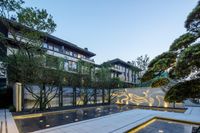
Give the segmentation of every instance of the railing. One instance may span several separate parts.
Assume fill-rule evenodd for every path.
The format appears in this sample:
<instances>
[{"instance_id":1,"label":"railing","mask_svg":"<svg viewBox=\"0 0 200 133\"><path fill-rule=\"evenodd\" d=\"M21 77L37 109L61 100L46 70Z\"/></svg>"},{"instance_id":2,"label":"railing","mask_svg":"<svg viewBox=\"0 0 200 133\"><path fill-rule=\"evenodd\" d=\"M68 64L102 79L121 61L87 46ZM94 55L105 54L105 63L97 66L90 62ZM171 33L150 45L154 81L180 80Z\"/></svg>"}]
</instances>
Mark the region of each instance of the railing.
<instances>
[{"instance_id":1,"label":"railing","mask_svg":"<svg viewBox=\"0 0 200 133\"><path fill-rule=\"evenodd\" d=\"M81 58L81 60L86 61L90 63L95 63L93 59L91 59Z\"/></svg>"},{"instance_id":2,"label":"railing","mask_svg":"<svg viewBox=\"0 0 200 133\"><path fill-rule=\"evenodd\" d=\"M121 73L123 72L123 71L114 67L110 67L111 70L117 71Z\"/></svg>"}]
</instances>

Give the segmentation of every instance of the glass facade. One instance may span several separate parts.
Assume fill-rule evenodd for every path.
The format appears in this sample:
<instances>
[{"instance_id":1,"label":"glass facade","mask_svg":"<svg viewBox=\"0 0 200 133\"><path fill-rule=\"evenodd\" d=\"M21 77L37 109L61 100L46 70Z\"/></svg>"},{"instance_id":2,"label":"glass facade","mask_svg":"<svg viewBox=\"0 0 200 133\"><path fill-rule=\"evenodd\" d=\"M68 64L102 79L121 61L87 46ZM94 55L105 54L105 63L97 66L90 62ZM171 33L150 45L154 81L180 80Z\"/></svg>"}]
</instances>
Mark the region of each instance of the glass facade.
<instances>
[{"instance_id":1,"label":"glass facade","mask_svg":"<svg viewBox=\"0 0 200 133\"><path fill-rule=\"evenodd\" d=\"M104 103L108 103L109 101L109 89L104 89Z\"/></svg>"},{"instance_id":2,"label":"glass facade","mask_svg":"<svg viewBox=\"0 0 200 133\"><path fill-rule=\"evenodd\" d=\"M102 89L96 89L96 96L95 93L95 89L83 88L76 88L76 95L72 87L62 87L60 90L58 87L46 86L45 93L42 93L43 97L43 102L44 100L44 96L45 94L47 98L46 100L50 102L46 105L46 108L56 107L65 106L63 107L70 106L74 106L74 100L76 100L76 104L75 106L87 105L98 104L103 104L103 93ZM41 87L36 85L29 85L24 88L23 107L25 109L32 109L33 107L37 109L38 108L40 107L40 102L38 98L36 97L40 97L41 89ZM108 103L109 101L109 91L108 89L104 89L104 103ZM95 99L95 95L96 97L96 102ZM32 93L33 91L34 95Z\"/></svg>"},{"instance_id":3,"label":"glass facade","mask_svg":"<svg viewBox=\"0 0 200 133\"><path fill-rule=\"evenodd\" d=\"M63 101L63 106L68 106L73 105L73 88L69 87L64 87L63 90L62 95L63 99L62 103Z\"/></svg>"},{"instance_id":4,"label":"glass facade","mask_svg":"<svg viewBox=\"0 0 200 133\"><path fill-rule=\"evenodd\" d=\"M23 97L24 95L24 101L23 99L24 105L24 109L30 109L34 107L35 108L39 108L39 100L38 102L36 97L39 96L40 96L40 87L36 85L26 85L24 88L24 93ZM33 92L34 94L34 95L32 94Z\"/></svg>"},{"instance_id":5,"label":"glass facade","mask_svg":"<svg viewBox=\"0 0 200 133\"><path fill-rule=\"evenodd\" d=\"M49 104L47 104L47 107L59 107L59 88L57 87L47 86L46 89L46 94L48 94L47 99L50 100Z\"/></svg>"},{"instance_id":6,"label":"glass facade","mask_svg":"<svg viewBox=\"0 0 200 133\"><path fill-rule=\"evenodd\" d=\"M84 104L84 100L85 96L84 89L80 88L77 88L76 91L76 105L83 105Z\"/></svg>"},{"instance_id":7,"label":"glass facade","mask_svg":"<svg viewBox=\"0 0 200 133\"><path fill-rule=\"evenodd\" d=\"M88 100L88 104L94 104L95 98L95 93L94 89L88 89L88 98L87 96Z\"/></svg>"},{"instance_id":8,"label":"glass facade","mask_svg":"<svg viewBox=\"0 0 200 133\"><path fill-rule=\"evenodd\" d=\"M102 89L97 89L97 103L102 103L103 102L102 95Z\"/></svg>"}]
</instances>

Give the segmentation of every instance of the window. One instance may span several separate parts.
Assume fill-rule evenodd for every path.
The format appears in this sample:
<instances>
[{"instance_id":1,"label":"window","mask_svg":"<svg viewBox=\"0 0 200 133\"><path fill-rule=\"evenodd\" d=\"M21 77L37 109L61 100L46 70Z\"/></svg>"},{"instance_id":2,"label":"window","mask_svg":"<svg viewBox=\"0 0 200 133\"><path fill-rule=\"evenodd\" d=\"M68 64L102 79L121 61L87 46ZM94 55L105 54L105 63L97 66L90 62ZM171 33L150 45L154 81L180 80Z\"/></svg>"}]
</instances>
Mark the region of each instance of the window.
<instances>
[{"instance_id":1,"label":"window","mask_svg":"<svg viewBox=\"0 0 200 133\"><path fill-rule=\"evenodd\" d=\"M73 57L74 57L78 58L78 54L74 52L73 53Z\"/></svg>"},{"instance_id":2,"label":"window","mask_svg":"<svg viewBox=\"0 0 200 133\"><path fill-rule=\"evenodd\" d=\"M82 56L81 54L78 54L78 57L79 59L83 57Z\"/></svg>"},{"instance_id":3,"label":"window","mask_svg":"<svg viewBox=\"0 0 200 133\"><path fill-rule=\"evenodd\" d=\"M73 56L73 52L71 51L69 51L69 55L72 56Z\"/></svg>"},{"instance_id":4,"label":"window","mask_svg":"<svg viewBox=\"0 0 200 133\"><path fill-rule=\"evenodd\" d=\"M77 62L72 61L68 61L68 67L70 71L77 71Z\"/></svg>"},{"instance_id":5,"label":"window","mask_svg":"<svg viewBox=\"0 0 200 133\"><path fill-rule=\"evenodd\" d=\"M66 49L65 54L69 55L70 53L70 51Z\"/></svg>"},{"instance_id":6,"label":"window","mask_svg":"<svg viewBox=\"0 0 200 133\"><path fill-rule=\"evenodd\" d=\"M50 44L48 45L48 49L53 50L53 46L54 45Z\"/></svg>"},{"instance_id":7,"label":"window","mask_svg":"<svg viewBox=\"0 0 200 133\"><path fill-rule=\"evenodd\" d=\"M64 70L68 71L66 70L68 70L68 66L69 64L67 60L65 60L64 63Z\"/></svg>"},{"instance_id":8,"label":"window","mask_svg":"<svg viewBox=\"0 0 200 133\"><path fill-rule=\"evenodd\" d=\"M56 45L54 45L54 51L59 52L60 52L60 47Z\"/></svg>"}]
</instances>

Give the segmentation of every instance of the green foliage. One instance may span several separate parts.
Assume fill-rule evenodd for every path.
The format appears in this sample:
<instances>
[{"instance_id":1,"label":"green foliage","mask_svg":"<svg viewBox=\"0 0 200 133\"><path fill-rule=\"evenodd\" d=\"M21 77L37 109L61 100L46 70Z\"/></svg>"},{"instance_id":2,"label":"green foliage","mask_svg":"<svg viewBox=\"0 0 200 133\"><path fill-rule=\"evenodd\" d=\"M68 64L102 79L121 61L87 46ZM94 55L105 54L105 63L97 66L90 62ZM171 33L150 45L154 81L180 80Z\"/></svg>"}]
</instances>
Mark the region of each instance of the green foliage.
<instances>
[{"instance_id":1,"label":"green foliage","mask_svg":"<svg viewBox=\"0 0 200 133\"><path fill-rule=\"evenodd\" d=\"M110 67L104 66L101 67L96 71L95 76L95 83L94 84L95 88L109 88L111 80L111 74L109 68Z\"/></svg>"},{"instance_id":2,"label":"green foliage","mask_svg":"<svg viewBox=\"0 0 200 133\"><path fill-rule=\"evenodd\" d=\"M177 62L176 67L176 73L178 77L183 78L187 77L189 74L195 70L199 70L197 69L200 68L200 44L198 44L200 43L196 44L192 46L185 49L180 55Z\"/></svg>"},{"instance_id":3,"label":"green foliage","mask_svg":"<svg viewBox=\"0 0 200 133\"><path fill-rule=\"evenodd\" d=\"M134 61L132 61L132 64L137 67L141 69L142 71L146 71L147 67L149 63L149 59L151 59L147 56L149 55L144 55L146 56L142 56L136 57L138 58Z\"/></svg>"},{"instance_id":4,"label":"green foliage","mask_svg":"<svg viewBox=\"0 0 200 133\"><path fill-rule=\"evenodd\" d=\"M154 67L154 66L159 60L164 59L171 59L171 60L173 63L176 58L177 54L174 52L168 51L170 52L165 52L160 55L156 57L152 60L150 62L148 68L150 68Z\"/></svg>"},{"instance_id":5,"label":"green foliage","mask_svg":"<svg viewBox=\"0 0 200 133\"><path fill-rule=\"evenodd\" d=\"M190 32L191 32L199 34L199 32L200 28L199 30L200 24L200 3L199 1L197 5L188 16L186 21L185 22L185 28Z\"/></svg>"},{"instance_id":6,"label":"green foliage","mask_svg":"<svg viewBox=\"0 0 200 133\"><path fill-rule=\"evenodd\" d=\"M110 89L114 89L123 87L123 82L118 78L112 78L110 82Z\"/></svg>"},{"instance_id":7,"label":"green foliage","mask_svg":"<svg viewBox=\"0 0 200 133\"><path fill-rule=\"evenodd\" d=\"M155 88L167 85L169 82L170 82L168 78L162 78L164 77L156 79L152 82L151 87L154 88Z\"/></svg>"},{"instance_id":8,"label":"green foliage","mask_svg":"<svg viewBox=\"0 0 200 133\"><path fill-rule=\"evenodd\" d=\"M23 25L35 30L39 31L43 31L49 33L51 33L55 31L56 25L53 20L53 17L47 13L48 12L44 9L40 9L42 10L36 8L32 8L32 7L30 8L24 8L20 10L17 14L18 18L18 22Z\"/></svg>"},{"instance_id":9,"label":"green foliage","mask_svg":"<svg viewBox=\"0 0 200 133\"><path fill-rule=\"evenodd\" d=\"M144 74L141 79L141 82L147 82L151 80L155 77L154 71L150 69L148 69Z\"/></svg>"},{"instance_id":10,"label":"green foliage","mask_svg":"<svg viewBox=\"0 0 200 133\"><path fill-rule=\"evenodd\" d=\"M170 52L165 52L158 56L153 59L150 63L148 67L148 69L143 76L141 80L142 82L146 82L156 77L161 75L161 74L165 72L165 70L171 67L172 67L176 60L177 54L174 52L168 51Z\"/></svg>"},{"instance_id":11,"label":"green foliage","mask_svg":"<svg viewBox=\"0 0 200 133\"><path fill-rule=\"evenodd\" d=\"M192 80L183 82L180 82L170 88L170 89L167 93L165 97L165 101L172 102L181 102L186 99L189 98L200 98L200 79L196 79Z\"/></svg>"},{"instance_id":12,"label":"green foliage","mask_svg":"<svg viewBox=\"0 0 200 133\"><path fill-rule=\"evenodd\" d=\"M199 98L200 91L199 87L200 88L199 84L200 84L199 78L200 72L200 45L199 43L195 43L198 38L199 38L200 28L200 0L197 5L193 10L188 16L186 21L185 22L185 26L188 31L188 32L182 35L173 42L169 49L169 51L162 54L158 56L150 62L149 66L147 71L142 78L142 81L146 81L150 80L154 82L152 82L152 87L157 87L161 86L166 85L168 84L169 90L165 96L165 100L169 102L180 102L188 98ZM162 75L167 72L169 76L164 76Z\"/></svg>"},{"instance_id":13,"label":"green foliage","mask_svg":"<svg viewBox=\"0 0 200 133\"><path fill-rule=\"evenodd\" d=\"M170 47L170 51L177 51L177 50L186 48L194 42L195 42L197 38L198 37L193 34L189 33L186 33L180 36L180 37L175 40L174 41Z\"/></svg>"},{"instance_id":14,"label":"green foliage","mask_svg":"<svg viewBox=\"0 0 200 133\"><path fill-rule=\"evenodd\" d=\"M10 13L14 13L15 16L15 13L21 9L22 9L22 4L23 6L24 2L23 0L1 0L0 3L0 16L5 18L9 18L10 17Z\"/></svg>"}]
</instances>

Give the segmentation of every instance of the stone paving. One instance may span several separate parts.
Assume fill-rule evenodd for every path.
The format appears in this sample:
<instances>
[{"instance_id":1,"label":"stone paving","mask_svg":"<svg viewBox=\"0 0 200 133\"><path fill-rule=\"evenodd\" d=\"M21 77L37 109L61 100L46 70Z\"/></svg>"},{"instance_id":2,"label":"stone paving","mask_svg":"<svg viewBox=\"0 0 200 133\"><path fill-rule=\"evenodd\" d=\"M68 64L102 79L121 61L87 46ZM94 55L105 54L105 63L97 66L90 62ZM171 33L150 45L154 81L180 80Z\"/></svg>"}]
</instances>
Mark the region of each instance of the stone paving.
<instances>
[{"instance_id":1,"label":"stone paving","mask_svg":"<svg viewBox=\"0 0 200 133\"><path fill-rule=\"evenodd\" d=\"M95 133L121 133L131 129L155 117L169 118L174 119L192 122L196 122L200 123L200 108L198 107L189 107L187 111L184 113L178 113L168 112L158 111L148 110L136 109L128 111L123 112L101 117L83 121L78 122L60 126L50 128L42 130L37 131L34 133ZM5 115L5 110L0 110L0 123L2 120L2 126L0 126L0 133L2 129L2 133L18 133L18 131L16 125L14 121L11 113L7 110L6 111L6 118ZM7 125L7 131L6 128L6 123Z\"/></svg>"},{"instance_id":2,"label":"stone paving","mask_svg":"<svg viewBox=\"0 0 200 133\"><path fill-rule=\"evenodd\" d=\"M153 117L157 117L168 118L186 121L192 122L196 122L200 123L200 108L196 107L191 107L184 113L180 113L166 112L158 111L146 110L136 109L129 111L124 112L110 115L98 118L88 120L70 124L65 125L37 131L34 133L95 133L122 133L135 127L153 118Z\"/></svg>"},{"instance_id":3,"label":"stone paving","mask_svg":"<svg viewBox=\"0 0 200 133\"><path fill-rule=\"evenodd\" d=\"M0 133L19 133L16 125L11 113L7 110L3 109L5 110L0 110Z\"/></svg>"}]
</instances>

